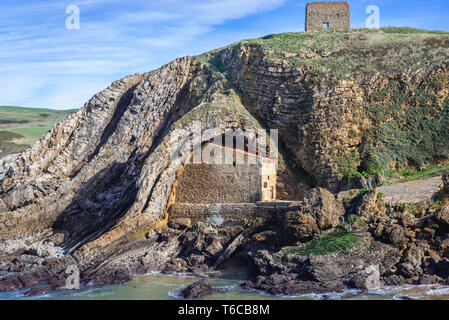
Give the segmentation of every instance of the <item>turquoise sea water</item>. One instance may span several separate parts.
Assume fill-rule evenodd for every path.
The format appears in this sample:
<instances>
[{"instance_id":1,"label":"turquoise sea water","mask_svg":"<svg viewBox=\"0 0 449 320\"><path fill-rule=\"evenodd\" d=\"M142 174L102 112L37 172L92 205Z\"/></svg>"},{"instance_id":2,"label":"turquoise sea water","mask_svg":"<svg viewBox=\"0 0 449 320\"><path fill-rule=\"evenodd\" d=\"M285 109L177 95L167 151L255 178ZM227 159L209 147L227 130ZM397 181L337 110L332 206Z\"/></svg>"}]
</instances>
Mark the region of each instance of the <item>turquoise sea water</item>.
<instances>
[{"instance_id":1,"label":"turquoise sea water","mask_svg":"<svg viewBox=\"0 0 449 320\"><path fill-rule=\"evenodd\" d=\"M180 299L178 295L188 285L198 280L196 278L180 276L170 276L159 274L137 276L133 281L123 284L98 287L89 287L78 290L60 290L38 296L28 297L24 295L25 290L21 290L5 293L0 293L0 300L21 299L45 299L58 300L62 299L71 300L111 300L134 299L155 300ZM428 286L411 286L380 288L361 295L359 290L348 290L343 293L329 293L325 295L305 295L293 297L273 296L257 291L251 291L243 290L240 286L242 280L234 279L210 279L212 285L226 290L226 292L214 294L203 298L203 299L210 300L218 299L223 300L233 299L242 300L259 300L282 299L309 300L308 299L318 300L324 298L349 300L360 299L379 300L390 299L397 300L406 297L418 299L434 300L449 299L449 287L439 286L434 285Z\"/></svg>"}]
</instances>

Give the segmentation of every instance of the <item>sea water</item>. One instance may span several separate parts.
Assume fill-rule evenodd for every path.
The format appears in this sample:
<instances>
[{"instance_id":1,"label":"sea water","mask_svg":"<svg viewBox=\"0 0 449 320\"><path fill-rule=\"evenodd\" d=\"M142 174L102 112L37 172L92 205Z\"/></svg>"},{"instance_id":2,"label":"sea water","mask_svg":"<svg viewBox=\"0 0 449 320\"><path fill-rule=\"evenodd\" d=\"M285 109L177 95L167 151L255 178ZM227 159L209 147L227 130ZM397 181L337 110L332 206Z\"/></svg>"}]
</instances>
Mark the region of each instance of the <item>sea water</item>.
<instances>
[{"instance_id":1,"label":"sea water","mask_svg":"<svg viewBox=\"0 0 449 320\"><path fill-rule=\"evenodd\" d=\"M182 299L178 296L182 290L190 284L199 279L187 276L169 276L161 274L140 275L128 283L116 285L109 285L98 287L84 287L79 290L59 290L41 295L30 297L24 295L25 290L17 290L5 293L0 293L0 299L5 300L25 299L76 300L126 300L130 299L151 300ZM363 293L359 290L347 290L341 293L330 292L326 294L309 294L290 297L269 295L260 291L249 291L241 288L242 279L210 279L211 285L222 289L226 292L213 294L202 298L208 300L264 300L279 299L302 300L320 300L324 298L334 300L398 300L406 298L430 300L449 300L449 287L436 285L416 286L383 287Z\"/></svg>"}]
</instances>

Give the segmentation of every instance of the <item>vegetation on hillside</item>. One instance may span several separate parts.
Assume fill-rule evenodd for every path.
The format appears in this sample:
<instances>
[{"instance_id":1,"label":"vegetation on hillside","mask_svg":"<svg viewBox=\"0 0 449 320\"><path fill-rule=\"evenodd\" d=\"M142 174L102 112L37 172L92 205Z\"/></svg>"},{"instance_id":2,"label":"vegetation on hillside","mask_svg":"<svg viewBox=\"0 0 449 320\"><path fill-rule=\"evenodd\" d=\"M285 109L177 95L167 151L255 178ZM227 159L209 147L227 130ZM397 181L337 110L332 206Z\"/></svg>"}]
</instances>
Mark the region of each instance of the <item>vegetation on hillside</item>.
<instances>
[{"instance_id":1,"label":"vegetation on hillside","mask_svg":"<svg viewBox=\"0 0 449 320\"><path fill-rule=\"evenodd\" d=\"M52 128L54 124L60 122L70 114L78 110L75 109L67 110L56 110L40 108L27 108L8 106L0 106L0 158L9 154L20 152L24 150L36 141Z\"/></svg>"},{"instance_id":2,"label":"vegetation on hillside","mask_svg":"<svg viewBox=\"0 0 449 320\"><path fill-rule=\"evenodd\" d=\"M354 29L339 31L288 33L269 35L262 38L243 41L240 44L260 44L269 57L285 59L297 66L311 67L311 72L329 75L335 78L349 78L355 75L371 73L396 72L400 73L407 69L412 68L418 65L428 69L435 65L447 62L449 57L444 49L449 48L449 33L441 31L430 31L408 28L384 28L380 29ZM422 59L426 57L432 57L432 59Z\"/></svg>"},{"instance_id":3,"label":"vegetation on hillside","mask_svg":"<svg viewBox=\"0 0 449 320\"><path fill-rule=\"evenodd\" d=\"M442 90L448 90L447 73L433 74L434 69L446 68L449 57L449 33L442 31L430 31L408 28L384 28L377 30L371 29L353 29L349 30L299 33L287 33L271 35L262 38L243 41L236 45L260 45L269 58L277 58L290 61L293 66L307 68L309 73L326 77L326 81L336 81L348 78L355 79L372 75L388 75L389 81L385 87L377 89L358 81L363 90L367 92L364 111L373 125L365 131L357 133L363 136L363 143L355 149L348 149L334 157L340 171L349 182L364 178L371 178L379 174L392 179L402 178L409 180L448 171L447 163L449 156L449 100L441 101L438 95ZM433 76L420 84L411 85L400 77L409 71L418 72L430 72Z\"/></svg>"}]
</instances>

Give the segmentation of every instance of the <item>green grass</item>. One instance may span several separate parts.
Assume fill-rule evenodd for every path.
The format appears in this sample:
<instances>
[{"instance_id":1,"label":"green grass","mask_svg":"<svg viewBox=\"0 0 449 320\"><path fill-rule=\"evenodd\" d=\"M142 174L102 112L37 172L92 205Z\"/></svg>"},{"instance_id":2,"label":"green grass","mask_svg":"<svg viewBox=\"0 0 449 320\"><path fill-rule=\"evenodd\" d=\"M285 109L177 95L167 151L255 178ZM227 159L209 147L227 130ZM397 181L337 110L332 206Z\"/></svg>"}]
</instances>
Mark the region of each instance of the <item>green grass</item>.
<instances>
[{"instance_id":1,"label":"green grass","mask_svg":"<svg viewBox=\"0 0 449 320\"><path fill-rule=\"evenodd\" d=\"M338 166L340 173L344 176L347 181L354 181L363 176L359 171L358 173L358 167L361 161L361 160L358 156L355 150L346 151L348 150L343 150L344 154L341 156L335 156L334 159Z\"/></svg>"},{"instance_id":2,"label":"green grass","mask_svg":"<svg viewBox=\"0 0 449 320\"><path fill-rule=\"evenodd\" d=\"M449 100L444 101L440 107L429 92L437 92L439 88L433 87L425 89L417 89L413 90L414 95L409 94L399 97L400 90L395 83L388 95L394 97L380 100L376 102L377 107L370 106L370 111L375 125L366 132L364 145L360 146L365 163L369 164L371 173L380 173L386 177L397 178L403 177L407 180L411 180L445 171L448 166L441 166L449 157ZM396 163L395 167L390 167L392 162ZM431 164L436 161L440 166ZM425 170L418 171L422 166ZM406 104L407 108L401 107Z\"/></svg>"},{"instance_id":3,"label":"green grass","mask_svg":"<svg viewBox=\"0 0 449 320\"><path fill-rule=\"evenodd\" d=\"M407 27L388 27L386 28L382 28L383 32L387 33L402 34L429 34L444 35L448 35L449 33L449 32L445 31L435 30L431 30L419 29Z\"/></svg>"},{"instance_id":4,"label":"green grass","mask_svg":"<svg viewBox=\"0 0 449 320\"><path fill-rule=\"evenodd\" d=\"M268 35L261 38L244 40L220 49L214 50L198 56L200 60L208 63L220 72L226 72L226 66L222 65L220 56L223 51L229 49L257 45L261 47L267 57L287 60L295 66L308 68L308 73L327 76L327 81L350 78L354 75L361 75L391 72L402 73L406 69L424 68L429 69L448 60L449 33L442 31L431 31L409 28L383 28L379 29L366 29L332 30L316 32L296 32ZM423 59L430 63L423 64Z\"/></svg>"},{"instance_id":5,"label":"green grass","mask_svg":"<svg viewBox=\"0 0 449 320\"><path fill-rule=\"evenodd\" d=\"M424 178L432 177L440 175L444 173L448 173L449 171L449 164L444 164L446 165L430 165L424 168L423 170L419 171L414 168L407 168L400 172L399 173L402 177L397 180L394 181L398 183L412 181Z\"/></svg>"},{"instance_id":6,"label":"green grass","mask_svg":"<svg viewBox=\"0 0 449 320\"><path fill-rule=\"evenodd\" d=\"M23 138L23 136L19 134L13 132L7 131L0 131L0 142L9 142L14 140L15 139L19 139Z\"/></svg>"},{"instance_id":7,"label":"green grass","mask_svg":"<svg viewBox=\"0 0 449 320\"><path fill-rule=\"evenodd\" d=\"M41 108L30 108L10 106L0 106L0 120L15 120L19 121L24 120L39 122L44 122L47 120L62 120L70 114L77 111L77 109L63 110L57 110Z\"/></svg>"},{"instance_id":8,"label":"green grass","mask_svg":"<svg viewBox=\"0 0 449 320\"><path fill-rule=\"evenodd\" d=\"M27 146L28 145L23 145L12 142L12 141L24 138L25 137L21 135L13 132L7 131L1 131L0 129L0 158L8 154L23 151Z\"/></svg>"},{"instance_id":9,"label":"green grass","mask_svg":"<svg viewBox=\"0 0 449 320\"><path fill-rule=\"evenodd\" d=\"M8 154L20 152L24 150L43 136L48 131L52 128L54 124L62 121L70 114L77 111L76 109L66 110L56 110L41 108L27 108L8 106L0 106L0 158Z\"/></svg>"},{"instance_id":10,"label":"green grass","mask_svg":"<svg viewBox=\"0 0 449 320\"><path fill-rule=\"evenodd\" d=\"M449 100L438 102L435 94L444 80L436 77L422 83L419 87L411 88L408 93L398 81L391 80L386 87L369 97L370 103L365 105L366 115L374 124L363 132L363 143L354 150L341 150L340 155L333 157L341 172L348 181L353 181L358 177L372 178L378 173L389 179L396 179L400 178L404 181L410 181L448 171L447 162L449 158Z\"/></svg>"},{"instance_id":11,"label":"green grass","mask_svg":"<svg viewBox=\"0 0 449 320\"><path fill-rule=\"evenodd\" d=\"M431 54L439 61L447 61L448 55L445 49L449 48L449 33L441 31L430 31L408 28L383 28L379 30L371 29L354 29L339 31L309 32L295 33L285 33L266 36L262 38L243 41L242 44L258 44L267 52L269 57L285 59L298 66L312 67L312 71L320 74L331 75L337 78L346 78L354 74L361 74L383 72L401 72L411 67L421 65L424 56ZM294 55L286 56L282 53L289 53ZM371 54L367 55L368 50Z\"/></svg>"},{"instance_id":12,"label":"green grass","mask_svg":"<svg viewBox=\"0 0 449 320\"><path fill-rule=\"evenodd\" d=\"M16 133L23 136L23 138L16 140L18 144L19 143L30 145L37 141L38 140L47 132L52 128L52 125L41 125L43 126L29 127L21 127L17 128L9 129L10 132L15 133Z\"/></svg>"},{"instance_id":13,"label":"green grass","mask_svg":"<svg viewBox=\"0 0 449 320\"><path fill-rule=\"evenodd\" d=\"M314 255L325 255L329 253L336 252L346 252L354 247L361 241L355 234L341 230L339 230L318 238L314 239L304 246L299 248L292 249L287 252L287 254Z\"/></svg>"}]
</instances>

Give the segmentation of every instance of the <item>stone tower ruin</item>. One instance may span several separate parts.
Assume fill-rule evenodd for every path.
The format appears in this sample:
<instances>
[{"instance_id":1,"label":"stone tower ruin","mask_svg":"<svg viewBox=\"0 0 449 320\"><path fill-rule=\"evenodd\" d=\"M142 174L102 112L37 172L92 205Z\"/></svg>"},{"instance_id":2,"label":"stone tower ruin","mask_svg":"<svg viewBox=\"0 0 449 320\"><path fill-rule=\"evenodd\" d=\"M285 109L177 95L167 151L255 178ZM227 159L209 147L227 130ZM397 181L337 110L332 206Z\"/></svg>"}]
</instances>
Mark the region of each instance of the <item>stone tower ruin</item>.
<instances>
[{"instance_id":1,"label":"stone tower ruin","mask_svg":"<svg viewBox=\"0 0 449 320\"><path fill-rule=\"evenodd\" d=\"M316 2L308 3L306 9L306 31L317 31L329 29L334 30L342 30L350 28L350 7L348 2L344 1L334 1L332 2Z\"/></svg>"}]
</instances>

